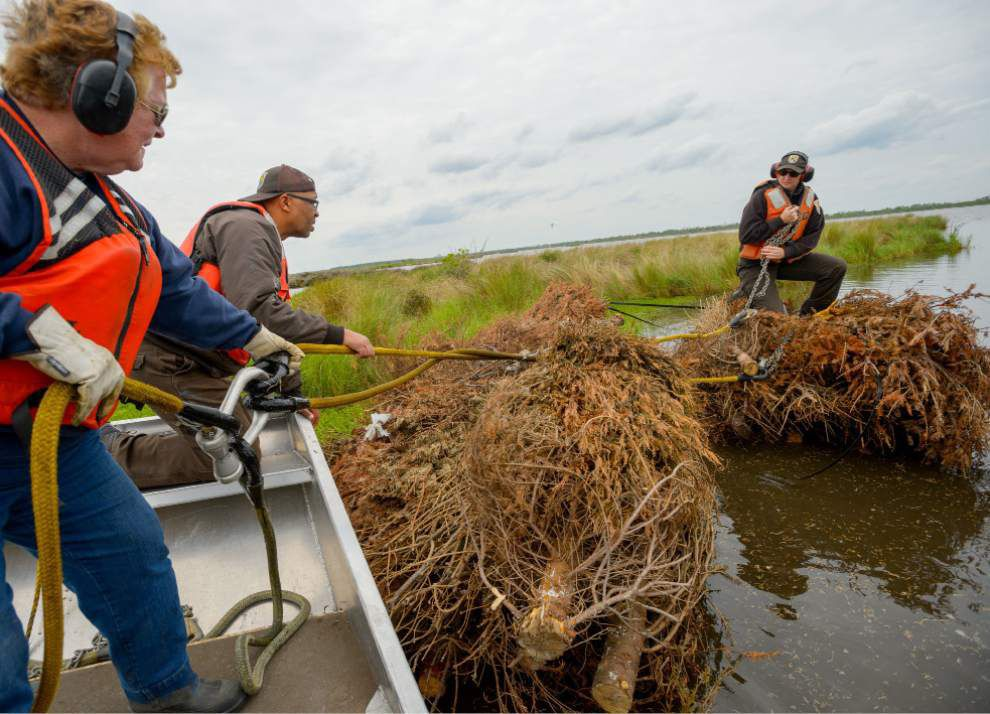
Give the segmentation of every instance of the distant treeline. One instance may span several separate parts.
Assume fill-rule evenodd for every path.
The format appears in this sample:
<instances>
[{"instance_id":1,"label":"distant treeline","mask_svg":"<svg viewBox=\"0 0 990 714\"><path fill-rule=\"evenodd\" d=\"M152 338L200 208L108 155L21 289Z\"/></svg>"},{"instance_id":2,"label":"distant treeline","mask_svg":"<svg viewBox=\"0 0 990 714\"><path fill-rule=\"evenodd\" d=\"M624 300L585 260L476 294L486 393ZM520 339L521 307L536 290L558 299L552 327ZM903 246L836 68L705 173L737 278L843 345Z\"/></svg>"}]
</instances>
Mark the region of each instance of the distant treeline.
<instances>
[{"instance_id":1,"label":"distant treeline","mask_svg":"<svg viewBox=\"0 0 990 714\"><path fill-rule=\"evenodd\" d=\"M738 229L738 223L722 224L671 229L634 234L612 236L594 239L538 244L522 247L482 251L466 254L471 259L486 256L547 249L556 249L615 242L647 239L695 233L709 233ZM291 276L290 287L304 287L318 280L341 274L436 263L442 256L430 258L389 260L370 262L332 268L319 271L296 273ZM901 213L905 213L990 204L990 195L968 201L949 203L921 203L871 210L861 210L827 213L829 218L852 218Z\"/></svg>"},{"instance_id":2,"label":"distant treeline","mask_svg":"<svg viewBox=\"0 0 990 714\"><path fill-rule=\"evenodd\" d=\"M861 210L829 213L828 216L834 218L846 218L865 217L885 214L902 213L908 213L949 208L964 207L990 204L990 195L972 200L952 203L919 203L875 210Z\"/></svg>"}]
</instances>

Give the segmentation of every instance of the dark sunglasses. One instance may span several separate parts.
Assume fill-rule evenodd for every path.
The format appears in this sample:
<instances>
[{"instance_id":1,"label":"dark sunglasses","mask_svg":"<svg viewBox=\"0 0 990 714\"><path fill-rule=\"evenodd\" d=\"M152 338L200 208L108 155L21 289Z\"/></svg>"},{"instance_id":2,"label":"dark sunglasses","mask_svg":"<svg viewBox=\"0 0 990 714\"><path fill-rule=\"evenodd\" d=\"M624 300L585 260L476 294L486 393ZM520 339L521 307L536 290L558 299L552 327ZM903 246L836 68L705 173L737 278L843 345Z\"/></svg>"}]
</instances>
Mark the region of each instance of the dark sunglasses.
<instances>
[{"instance_id":1,"label":"dark sunglasses","mask_svg":"<svg viewBox=\"0 0 990 714\"><path fill-rule=\"evenodd\" d=\"M788 169L778 170L778 174L785 176L796 177L802 175L795 171Z\"/></svg>"},{"instance_id":2,"label":"dark sunglasses","mask_svg":"<svg viewBox=\"0 0 990 714\"><path fill-rule=\"evenodd\" d=\"M142 106L151 111L154 116L154 123L157 127L161 127L167 117L169 109L167 103L159 107L140 99L137 102Z\"/></svg>"},{"instance_id":3,"label":"dark sunglasses","mask_svg":"<svg viewBox=\"0 0 990 714\"><path fill-rule=\"evenodd\" d=\"M314 209L318 209L319 199L315 199L299 195L292 193L288 193L284 195L304 201L312 205Z\"/></svg>"}]
</instances>

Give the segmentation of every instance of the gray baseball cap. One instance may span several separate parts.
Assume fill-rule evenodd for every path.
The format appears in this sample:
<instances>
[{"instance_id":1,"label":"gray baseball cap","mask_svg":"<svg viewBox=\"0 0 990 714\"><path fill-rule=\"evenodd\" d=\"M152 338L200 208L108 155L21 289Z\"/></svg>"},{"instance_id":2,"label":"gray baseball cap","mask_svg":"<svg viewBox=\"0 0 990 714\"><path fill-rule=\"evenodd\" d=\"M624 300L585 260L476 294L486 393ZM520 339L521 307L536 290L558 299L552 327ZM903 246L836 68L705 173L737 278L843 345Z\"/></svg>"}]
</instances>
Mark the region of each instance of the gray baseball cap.
<instances>
[{"instance_id":1,"label":"gray baseball cap","mask_svg":"<svg viewBox=\"0 0 990 714\"><path fill-rule=\"evenodd\" d=\"M288 165L283 164L268 169L261 174L255 194L239 199L245 202L260 202L287 193L317 191L314 180L301 171Z\"/></svg>"},{"instance_id":2,"label":"gray baseball cap","mask_svg":"<svg viewBox=\"0 0 990 714\"><path fill-rule=\"evenodd\" d=\"M793 151L783 155L776 168L778 171L784 169L789 169L801 174L807 169L808 161L808 157L803 152L797 151Z\"/></svg>"}]
</instances>

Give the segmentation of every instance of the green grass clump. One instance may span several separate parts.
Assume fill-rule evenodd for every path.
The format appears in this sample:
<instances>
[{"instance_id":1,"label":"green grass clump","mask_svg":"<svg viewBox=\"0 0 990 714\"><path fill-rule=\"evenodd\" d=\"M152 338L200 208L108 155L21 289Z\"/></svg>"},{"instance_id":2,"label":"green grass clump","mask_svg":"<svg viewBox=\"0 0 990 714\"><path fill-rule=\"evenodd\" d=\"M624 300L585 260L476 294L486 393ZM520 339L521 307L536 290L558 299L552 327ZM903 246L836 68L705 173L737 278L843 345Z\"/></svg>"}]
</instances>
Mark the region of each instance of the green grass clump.
<instances>
[{"instance_id":1,"label":"green grass clump","mask_svg":"<svg viewBox=\"0 0 990 714\"><path fill-rule=\"evenodd\" d=\"M947 220L940 216L908 216L896 219L881 219L833 223L826 226L820 245L825 252L843 258L851 265L871 266L883 263L957 253L966 248L955 230L946 236Z\"/></svg>"}]
</instances>

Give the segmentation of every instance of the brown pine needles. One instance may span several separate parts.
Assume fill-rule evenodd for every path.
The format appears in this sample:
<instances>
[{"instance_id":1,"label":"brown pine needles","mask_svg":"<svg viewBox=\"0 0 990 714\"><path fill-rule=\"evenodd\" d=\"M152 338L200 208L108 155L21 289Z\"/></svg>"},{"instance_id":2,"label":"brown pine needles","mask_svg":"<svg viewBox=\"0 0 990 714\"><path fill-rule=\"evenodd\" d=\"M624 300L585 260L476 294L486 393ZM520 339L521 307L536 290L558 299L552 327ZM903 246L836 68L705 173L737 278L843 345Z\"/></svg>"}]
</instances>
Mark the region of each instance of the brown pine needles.
<instances>
[{"instance_id":1,"label":"brown pine needles","mask_svg":"<svg viewBox=\"0 0 990 714\"><path fill-rule=\"evenodd\" d=\"M782 343L785 353L769 380L703 388L705 411L713 437L746 441L800 441L810 439L839 446L859 437L861 451L886 455L910 453L949 470L969 471L975 455L986 450L990 433L990 350L980 344L972 313L962 304L968 299L985 297L972 289L943 298L910 292L898 298L867 289L850 293L822 317L808 318L761 312L739 329L714 339L681 343L675 357L694 376L732 372L739 349L756 358L769 356ZM725 301L714 301L699 319L699 332L726 323L732 311Z\"/></svg>"}]
</instances>

